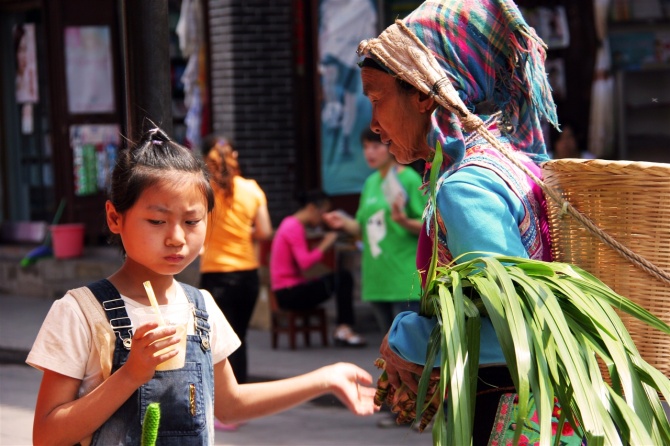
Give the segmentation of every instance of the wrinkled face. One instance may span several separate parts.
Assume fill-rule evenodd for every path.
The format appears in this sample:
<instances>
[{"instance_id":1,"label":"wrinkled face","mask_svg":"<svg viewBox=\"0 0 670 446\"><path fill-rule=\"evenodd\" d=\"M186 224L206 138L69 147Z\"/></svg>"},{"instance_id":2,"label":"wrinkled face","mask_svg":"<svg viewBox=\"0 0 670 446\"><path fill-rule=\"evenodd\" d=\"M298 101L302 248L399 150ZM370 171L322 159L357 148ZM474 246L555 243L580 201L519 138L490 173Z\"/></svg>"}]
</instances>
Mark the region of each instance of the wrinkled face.
<instances>
[{"instance_id":1,"label":"wrinkled face","mask_svg":"<svg viewBox=\"0 0 670 446\"><path fill-rule=\"evenodd\" d=\"M198 255L206 236L207 214L206 200L194 177L190 179L181 175L178 180L174 178L162 180L144 190L134 205L122 214L117 213L110 201L107 205L107 219L111 232L120 235L128 259L162 275L173 275L183 271Z\"/></svg>"},{"instance_id":2,"label":"wrinkled face","mask_svg":"<svg viewBox=\"0 0 670 446\"><path fill-rule=\"evenodd\" d=\"M383 142L389 144L389 150L400 163L407 164L419 159L426 159L432 152L426 142L427 133L430 127L430 103L421 99L418 91L405 92L397 84L394 77L375 68L363 67L361 73L364 94L368 97L372 105L371 129L380 135Z\"/></svg>"},{"instance_id":3,"label":"wrinkled face","mask_svg":"<svg viewBox=\"0 0 670 446\"><path fill-rule=\"evenodd\" d=\"M368 166L373 169L382 169L392 164L394 159L392 155L390 154L388 146L385 144L374 141L363 141L363 153Z\"/></svg>"}]
</instances>

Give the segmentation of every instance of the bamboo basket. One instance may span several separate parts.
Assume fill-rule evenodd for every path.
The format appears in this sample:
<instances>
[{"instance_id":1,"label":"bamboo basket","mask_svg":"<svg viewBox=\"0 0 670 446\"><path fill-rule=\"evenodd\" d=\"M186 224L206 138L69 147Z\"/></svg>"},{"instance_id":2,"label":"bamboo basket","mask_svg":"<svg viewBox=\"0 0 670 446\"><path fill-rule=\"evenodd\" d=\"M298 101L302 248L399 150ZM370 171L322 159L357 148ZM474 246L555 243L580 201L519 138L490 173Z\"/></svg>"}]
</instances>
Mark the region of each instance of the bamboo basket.
<instances>
[{"instance_id":1,"label":"bamboo basket","mask_svg":"<svg viewBox=\"0 0 670 446\"><path fill-rule=\"evenodd\" d=\"M663 271L670 271L670 164L641 162L567 159L549 161L541 165L546 185L561 193L564 199L616 240ZM578 265L596 276L618 293L630 299L653 313L665 322L670 324L670 285L622 256L618 251L605 244L601 239L570 215L566 215L558 204L547 198L554 259ZM623 322L631 335L642 357L666 376L670 376L670 337L620 312Z\"/></svg>"}]
</instances>

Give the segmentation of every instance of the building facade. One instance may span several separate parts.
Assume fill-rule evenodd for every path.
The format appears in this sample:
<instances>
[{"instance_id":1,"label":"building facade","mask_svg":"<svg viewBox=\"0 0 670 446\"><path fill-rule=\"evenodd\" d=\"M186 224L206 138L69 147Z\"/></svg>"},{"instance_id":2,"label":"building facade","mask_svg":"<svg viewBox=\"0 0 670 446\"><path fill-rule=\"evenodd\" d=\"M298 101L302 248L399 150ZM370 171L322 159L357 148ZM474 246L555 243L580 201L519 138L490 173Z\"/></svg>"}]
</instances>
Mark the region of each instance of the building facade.
<instances>
[{"instance_id":1,"label":"building facade","mask_svg":"<svg viewBox=\"0 0 670 446\"><path fill-rule=\"evenodd\" d=\"M218 131L236 142L243 175L256 179L266 193L274 225L294 210L293 194L298 190L330 186L340 178L324 177L322 103L329 92L322 89L323 55L319 45L321 20L341 19L346 9L365 2L377 15L362 24L377 32L421 3L393 0L157 0L148 2L119 0L0 0L0 50L3 62L0 73L0 223L28 221L50 222L61 200L66 203L61 222L85 222L88 243L105 243L104 201L115 150L137 135L145 117L149 117L182 141L185 133L184 87L180 81L187 64L177 48L175 29L185 2L197 2L202 18L204 76L201 80L200 135ZM571 21L572 42L579 42L579 49L565 49L568 96L558 111L583 126L580 114L588 113L588 90L579 79L589 79L593 64L589 57L596 45L586 32L589 28ZM335 205L354 213L358 197L354 189L334 195ZM577 0L563 0L570 17L589 17L591 9ZM572 54L584 70L571 70ZM349 79L359 82L356 70L348 70ZM361 108L367 100L354 99ZM548 2L526 1L531 6ZM358 140L354 132L346 138ZM362 169L355 178L364 178Z\"/></svg>"}]
</instances>

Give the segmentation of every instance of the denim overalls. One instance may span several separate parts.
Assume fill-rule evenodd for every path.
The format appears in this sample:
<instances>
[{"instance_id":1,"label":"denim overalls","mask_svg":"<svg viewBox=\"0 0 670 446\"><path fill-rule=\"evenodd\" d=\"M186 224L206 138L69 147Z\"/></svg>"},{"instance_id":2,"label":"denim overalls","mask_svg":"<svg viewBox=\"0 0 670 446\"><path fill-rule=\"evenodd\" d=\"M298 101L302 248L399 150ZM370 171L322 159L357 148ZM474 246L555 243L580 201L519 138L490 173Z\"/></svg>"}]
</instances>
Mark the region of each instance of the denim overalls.
<instances>
[{"instance_id":1,"label":"denim overalls","mask_svg":"<svg viewBox=\"0 0 670 446\"><path fill-rule=\"evenodd\" d=\"M182 369L166 371L156 371L153 378L137 390L93 435L91 445L140 445L142 424L147 406L154 401L160 403L160 421L157 445L208 445L214 442L213 427L214 387L212 356L210 351L208 314L205 310L205 302L199 290L189 285L180 283L184 290L188 299L194 306L195 328L196 335L187 335L186 363ZM116 372L126 361L130 352L132 328L124 303L115 287L107 279L87 285L105 310L106 315L116 335L112 372Z\"/></svg>"}]
</instances>

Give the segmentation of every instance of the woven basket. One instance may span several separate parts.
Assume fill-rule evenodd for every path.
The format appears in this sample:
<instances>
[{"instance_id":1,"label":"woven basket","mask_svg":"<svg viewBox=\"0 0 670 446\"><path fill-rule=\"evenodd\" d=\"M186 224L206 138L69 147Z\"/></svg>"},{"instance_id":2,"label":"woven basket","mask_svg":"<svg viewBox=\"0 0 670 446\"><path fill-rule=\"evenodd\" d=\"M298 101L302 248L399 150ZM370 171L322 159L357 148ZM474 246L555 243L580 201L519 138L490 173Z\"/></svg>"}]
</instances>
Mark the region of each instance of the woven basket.
<instances>
[{"instance_id":1,"label":"woven basket","mask_svg":"<svg viewBox=\"0 0 670 446\"><path fill-rule=\"evenodd\" d=\"M546 162L542 166L545 184L561 192L566 200L596 223L600 228L619 242L663 270L670 271L670 164L621 161L563 159ZM575 264L592 273L618 293L630 299L650 311L665 322L670 324L670 286L622 257L619 253L605 244L570 215L563 214L557 204L548 198L549 214L554 258L559 261ZM664 374L670 377L670 337L622 313L622 319L644 359Z\"/></svg>"}]
</instances>

